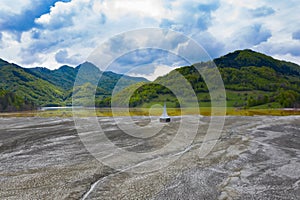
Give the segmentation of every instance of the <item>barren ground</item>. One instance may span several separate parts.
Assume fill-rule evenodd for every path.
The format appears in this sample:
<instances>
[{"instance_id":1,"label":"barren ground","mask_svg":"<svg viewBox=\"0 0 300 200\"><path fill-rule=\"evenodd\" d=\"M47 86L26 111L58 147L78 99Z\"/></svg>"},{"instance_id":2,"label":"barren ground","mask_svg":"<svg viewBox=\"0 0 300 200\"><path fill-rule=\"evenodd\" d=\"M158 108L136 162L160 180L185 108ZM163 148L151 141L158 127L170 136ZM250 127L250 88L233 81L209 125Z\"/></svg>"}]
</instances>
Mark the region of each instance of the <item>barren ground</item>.
<instances>
[{"instance_id":1,"label":"barren ground","mask_svg":"<svg viewBox=\"0 0 300 200\"><path fill-rule=\"evenodd\" d=\"M169 166L153 172L137 173L116 170L102 164L89 153L80 140L72 118L40 118L36 117L0 118L0 199L125 199L280 199L295 200L300 198L300 116L280 117L263 116L245 117L226 117L226 122L221 137L211 153L203 159L198 158L198 150L201 145L210 117L201 118L201 126L193 143L182 155L182 156ZM115 125L113 119L106 117L99 120L109 139L114 142L117 146L138 152L150 151L154 148L160 148L172 140L173 134L177 130L179 121L175 120L168 125L164 133L147 140L138 140L123 134ZM142 119L137 124L142 125L148 121Z\"/></svg>"}]
</instances>

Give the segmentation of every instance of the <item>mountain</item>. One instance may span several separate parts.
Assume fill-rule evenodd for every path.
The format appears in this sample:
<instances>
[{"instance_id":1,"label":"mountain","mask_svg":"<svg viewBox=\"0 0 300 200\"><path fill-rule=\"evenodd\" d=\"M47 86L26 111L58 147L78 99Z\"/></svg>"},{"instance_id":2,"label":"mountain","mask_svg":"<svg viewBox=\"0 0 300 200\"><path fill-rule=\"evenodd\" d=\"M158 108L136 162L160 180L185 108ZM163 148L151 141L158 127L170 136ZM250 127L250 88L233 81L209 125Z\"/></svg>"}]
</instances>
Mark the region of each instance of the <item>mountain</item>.
<instances>
[{"instance_id":1,"label":"mountain","mask_svg":"<svg viewBox=\"0 0 300 200\"><path fill-rule=\"evenodd\" d=\"M65 90L70 90L73 86L75 78L73 77L76 77L77 71L73 70L75 69L66 65L61 67L60 68L55 70L51 70L47 68L40 67L25 69L27 72L39 78L49 82L50 83Z\"/></svg>"},{"instance_id":2,"label":"mountain","mask_svg":"<svg viewBox=\"0 0 300 200\"><path fill-rule=\"evenodd\" d=\"M227 106L232 107L255 107L266 108L289 107L299 107L300 103L300 66L296 64L284 61L277 60L269 56L247 49L245 50L239 50L228 54L213 60L219 70L225 85L226 93ZM158 78L153 82L138 88L131 97L130 102L130 106L137 106L148 107L157 103L169 102L169 107L178 107L179 105L175 95L167 88L160 85L162 82L167 86L180 88L183 94L189 94L189 91L182 84L179 80L181 75L191 84L198 98L201 107L210 107L210 96L206 84L196 68L210 68L211 62L205 63L199 63L189 66L179 68L172 71L168 74ZM118 94L114 100L121 103L120 107L126 99L122 99L122 95ZM109 102L106 98L103 102ZM130 88L125 90L129 92Z\"/></svg>"},{"instance_id":3,"label":"mountain","mask_svg":"<svg viewBox=\"0 0 300 200\"><path fill-rule=\"evenodd\" d=\"M28 72L61 88L65 90L72 90L79 70L82 69L79 79L77 80L80 85L88 82L92 83L99 82L97 86L103 89L105 94L111 94L111 92L114 88L117 82L121 79L121 83L117 84L120 86L120 90L132 84L139 82L147 82L148 80L144 78L127 76L108 71L103 72L93 64L89 62L86 62L74 68L65 65L55 70L50 70L46 68L40 68L40 67L28 69ZM100 76L100 74L102 79L98 80Z\"/></svg>"},{"instance_id":4,"label":"mountain","mask_svg":"<svg viewBox=\"0 0 300 200\"><path fill-rule=\"evenodd\" d=\"M24 99L21 97L16 95L15 93L6 91L7 90L0 90L0 112L8 112L26 110L31 110L35 109L34 103L25 99Z\"/></svg>"},{"instance_id":5,"label":"mountain","mask_svg":"<svg viewBox=\"0 0 300 200\"><path fill-rule=\"evenodd\" d=\"M17 65L9 63L1 59L0 64L0 89L4 91L11 92L24 100L28 100L32 102L36 105L53 104L60 104L63 99L64 93L62 89L54 85L31 74L27 72L27 70Z\"/></svg>"},{"instance_id":6,"label":"mountain","mask_svg":"<svg viewBox=\"0 0 300 200\"><path fill-rule=\"evenodd\" d=\"M81 89L89 89L92 87L87 83L99 83L96 92L96 97L101 99L103 97L111 95L112 92L116 84L119 80L121 78L118 89L121 90L130 85L142 81L147 82L145 78L140 78L125 76L111 72L101 72L96 66L91 63L86 62L74 68L65 65L55 70L50 70L46 68L39 67L35 68L23 68L15 64L6 61L0 58L0 91L2 91L0 98L3 98L7 102L8 97L17 97L15 99L20 99L24 102L26 101L29 105L42 106L53 106L71 104L72 100L72 95L74 83L78 73L81 68L85 68L78 79L78 88L74 88L76 92ZM101 73L102 77L98 82L98 78ZM25 106L17 106L20 107L27 107ZM10 109L13 110L20 110L18 109Z\"/></svg>"},{"instance_id":7,"label":"mountain","mask_svg":"<svg viewBox=\"0 0 300 200\"><path fill-rule=\"evenodd\" d=\"M251 67L249 66L264 67L262 66L268 67L274 70L279 73L286 75L290 75L294 76L295 75L299 76L300 74L300 70L299 65L290 62L282 61L277 60L271 57L258 52L253 51L249 49L245 49L247 50L239 50L228 54L219 58L215 59L214 58L214 63L220 68L225 68L229 67L233 68L240 69L243 67Z\"/></svg>"},{"instance_id":8,"label":"mountain","mask_svg":"<svg viewBox=\"0 0 300 200\"><path fill-rule=\"evenodd\" d=\"M200 106L205 107L209 107L211 102L209 93L206 84L196 68L208 68L214 63L210 62L200 63L175 69L166 75L158 78L153 82L148 82L146 79L126 76L107 71L103 72L91 63L86 62L74 68L66 65L54 70L39 67L27 69L0 59L0 111L9 111L27 109L31 109L37 106L71 105L72 101L72 95L76 96L76 105L94 106L94 102L93 98L86 98L85 93L96 91L95 97L96 105L101 107L110 106L112 91L115 89L117 93L113 98L120 106L124 106L129 101L131 106L149 107L157 103L162 103L166 100L170 107L179 107L180 105L174 94L168 87L176 87L184 96L189 97L189 91L180 80L180 76L183 76L191 85L197 96ZM247 49L233 52L213 60L216 65L217 65L225 85L227 106L231 107L256 108L300 107L300 66L291 62L281 61L260 53ZM129 99L125 99L126 94L134 93ZM74 86L75 79L79 83L75 88ZM167 87L161 86L163 82ZM77 77L79 71L81 77ZM101 74L101 80L97 81ZM119 87L115 88L117 82Z\"/></svg>"}]
</instances>

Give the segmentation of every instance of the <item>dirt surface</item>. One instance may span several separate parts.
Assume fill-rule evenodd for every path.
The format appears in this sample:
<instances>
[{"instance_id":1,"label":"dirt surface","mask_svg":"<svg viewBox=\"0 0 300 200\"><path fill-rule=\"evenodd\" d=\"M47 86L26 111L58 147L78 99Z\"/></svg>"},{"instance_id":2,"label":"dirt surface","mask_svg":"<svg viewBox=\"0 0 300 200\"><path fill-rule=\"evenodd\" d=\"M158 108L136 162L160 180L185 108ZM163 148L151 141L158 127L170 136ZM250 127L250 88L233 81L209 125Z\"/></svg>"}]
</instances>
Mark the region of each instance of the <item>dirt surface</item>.
<instances>
[{"instance_id":1,"label":"dirt surface","mask_svg":"<svg viewBox=\"0 0 300 200\"><path fill-rule=\"evenodd\" d=\"M166 157L181 155L175 161L168 166L152 172L136 173L132 170L117 170L103 164L90 154L81 141L76 129L72 118L40 118L36 117L0 118L0 199L161 199L284 199L295 200L300 198L300 116L280 117L263 116L243 117L226 117L226 122L221 136L209 155L204 158L199 158L199 148L202 144L210 119L209 117L203 117L197 135L190 146L183 151L175 150L159 156L162 163ZM161 133L146 139L136 138L125 134L117 127L114 118L98 118L98 120L108 139L119 148L138 153L150 152L163 147L172 141L179 127L180 119L175 119L165 127ZM136 118L136 124L140 126L146 126L148 120ZM154 158L146 161L149 163L156 163ZM110 160L117 159L120 157L111 155ZM130 168L142 164L137 161Z\"/></svg>"}]
</instances>

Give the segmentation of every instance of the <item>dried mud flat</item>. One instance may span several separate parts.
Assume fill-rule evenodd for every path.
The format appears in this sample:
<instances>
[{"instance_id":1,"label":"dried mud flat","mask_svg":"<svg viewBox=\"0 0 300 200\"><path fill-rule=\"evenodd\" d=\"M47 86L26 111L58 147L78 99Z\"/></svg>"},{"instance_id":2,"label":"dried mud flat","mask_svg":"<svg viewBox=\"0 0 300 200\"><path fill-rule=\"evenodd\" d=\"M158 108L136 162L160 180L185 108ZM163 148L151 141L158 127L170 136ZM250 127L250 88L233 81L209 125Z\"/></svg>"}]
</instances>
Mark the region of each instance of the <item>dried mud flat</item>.
<instances>
[{"instance_id":1,"label":"dried mud flat","mask_svg":"<svg viewBox=\"0 0 300 200\"><path fill-rule=\"evenodd\" d=\"M201 160L198 155L210 118L208 117L201 118L201 126L192 145L183 152L180 158L170 165L157 171L152 172L136 173L116 170L102 164L87 151L79 138L72 118L0 118L0 199L289 199L299 199L300 195L300 116L280 117L263 116L245 117L236 117L226 117L226 122L221 136L211 153ZM108 137L121 148L126 148L136 152L151 150L162 147L171 140L178 127L179 120L175 120L167 125L165 133L147 140L136 140L121 133L116 127L112 118L98 118ZM147 124L147 120L141 119L137 124L143 125Z\"/></svg>"}]
</instances>

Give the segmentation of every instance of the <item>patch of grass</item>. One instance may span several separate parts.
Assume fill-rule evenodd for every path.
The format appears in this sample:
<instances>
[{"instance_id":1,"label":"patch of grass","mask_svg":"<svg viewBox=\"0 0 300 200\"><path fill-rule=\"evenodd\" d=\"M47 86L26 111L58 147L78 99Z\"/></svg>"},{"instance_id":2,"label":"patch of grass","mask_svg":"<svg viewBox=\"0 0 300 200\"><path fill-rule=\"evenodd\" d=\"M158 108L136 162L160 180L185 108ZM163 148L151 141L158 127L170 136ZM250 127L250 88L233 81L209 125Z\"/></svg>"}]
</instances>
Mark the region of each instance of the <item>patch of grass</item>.
<instances>
[{"instance_id":1,"label":"patch of grass","mask_svg":"<svg viewBox=\"0 0 300 200\"><path fill-rule=\"evenodd\" d=\"M110 108L106 108L86 109L76 110L76 117L91 117L96 116L101 117L124 116L160 116L162 113L162 107L153 107L151 108L132 108L128 109L124 108L118 108L114 110L114 114ZM300 115L300 110L286 109L240 109L232 107L228 107L225 111L227 116L254 116L258 115L273 116L279 116ZM0 117L46 117L44 118L53 117L73 117L74 113L71 109L62 109L58 110L38 111L31 111L11 113L0 113ZM200 107L199 109L191 108L182 108L184 109L176 108L168 108L168 114L171 116L192 115L215 116L224 116L224 108L215 108L213 113L211 107ZM196 111L200 111L200 113Z\"/></svg>"}]
</instances>

